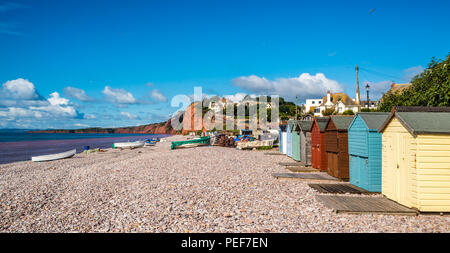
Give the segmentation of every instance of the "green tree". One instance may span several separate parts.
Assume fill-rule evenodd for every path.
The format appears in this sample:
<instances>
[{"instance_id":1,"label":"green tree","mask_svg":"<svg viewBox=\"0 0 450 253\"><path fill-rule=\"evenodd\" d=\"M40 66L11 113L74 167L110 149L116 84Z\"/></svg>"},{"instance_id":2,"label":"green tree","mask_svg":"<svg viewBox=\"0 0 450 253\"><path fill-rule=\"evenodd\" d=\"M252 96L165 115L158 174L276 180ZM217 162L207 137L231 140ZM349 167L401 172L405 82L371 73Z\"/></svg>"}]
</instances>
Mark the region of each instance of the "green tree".
<instances>
[{"instance_id":1,"label":"green tree","mask_svg":"<svg viewBox=\"0 0 450 253\"><path fill-rule=\"evenodd\" d=\"M331 108L328 108L326 109L322 112L323 117L324 116L329 116L334 114L335 113L335 109Z\"/></svg>"},{"instance_id":2,"label":"green tree","mask_svg":"<svg viewBox=\"0 0 450 253\"><path fill-rule=\"evenodd\" d=\"M380 110L373 108L368 109L370 108L361 108L361 112L376 112Z\"/></svg>"},{"instance_id":3,"label":"green tree","mask_svg":"<svg viewBox=\"0 0 450 253\"><path fill-rule=\"evenodd\" d=\"M354 115L355 113L354 114L353 110L347 110L343 112L342 115Z\"/></svg>"},{"instance_id":4,"label":"green tree","mask_svg":"<svg viewBox=\"0 0 450 253\"><path fill-rule=\"evenodd\" d=\"M390 111L393 106L450 106L450 53L445 60L438 60L434 57L424 72L414 77L412 81L411 80L412 85L402 92L394 92L396 93L389 92L384 95L382 99L383 100L380 106L380 111Z\"/></svg>"}]
</instances>

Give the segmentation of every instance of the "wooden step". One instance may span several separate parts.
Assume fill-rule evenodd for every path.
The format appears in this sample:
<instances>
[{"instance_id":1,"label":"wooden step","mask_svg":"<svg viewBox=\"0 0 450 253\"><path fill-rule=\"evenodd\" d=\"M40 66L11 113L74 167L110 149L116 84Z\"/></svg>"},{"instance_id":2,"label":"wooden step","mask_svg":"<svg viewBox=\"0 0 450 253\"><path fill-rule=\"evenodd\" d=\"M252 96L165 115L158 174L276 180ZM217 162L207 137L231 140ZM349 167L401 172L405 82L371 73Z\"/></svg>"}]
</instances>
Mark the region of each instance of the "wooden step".
<instances>
[{"instance_id":1,"label":"wooden step","mask_svg":"<svg viewBox=\"0 0 450 253\"><path fill-rule=\"evenodd\" d=\"M374 214L386 214L409 215L418 215L418 211L406 207L384 197L354 196L330 195L317 195L316 198L317 200L329 208L333 209L337 213L342 213L359 214L363 213Z\"/></svg>"},{"instance_id":2,"label":"wooden step","mask_svg":"<svg viewBox=\"0 0 450 253\"><path fill-rule=\"evenodd\" d=\"M325 173L273 173L272 176L278 179L303 179L322 180L337 180L336 178L332 177Z\"/></svg>"}]
</instances>

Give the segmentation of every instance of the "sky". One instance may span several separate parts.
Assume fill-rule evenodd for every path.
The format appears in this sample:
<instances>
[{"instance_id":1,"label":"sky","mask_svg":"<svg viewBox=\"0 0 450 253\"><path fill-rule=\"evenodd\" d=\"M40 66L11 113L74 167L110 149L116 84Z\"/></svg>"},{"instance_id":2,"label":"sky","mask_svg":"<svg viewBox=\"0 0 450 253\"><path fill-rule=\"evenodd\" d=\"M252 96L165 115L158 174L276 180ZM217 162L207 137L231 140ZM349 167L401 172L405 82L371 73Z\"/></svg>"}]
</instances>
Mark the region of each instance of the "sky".
<instances>
[{"instance_id":1,"label":"sky","mask_svg":"<svg viewBox=\"0 0 450 253\"><path fill-rule=\"evenodd\" d=\"M356 80L355 65L360 66L360 86L370 83L371 98L379 98L389 87L392 82L405 83L425 69L432 57L445 58L450 51L450 14L450 2L446 0L410 1L231 1L220 1L68 0L0 0L0 128L25 128L30 129L134 126L165 121L180 107L171 105L172 98L178 94L192 95L195 87L201 87L204 94L226 96L238 101L245 94L278 95L294 102L297 94L301 103L308 98L322 98L327 91L344 92L355 98Z\"/></svg>"}]
</instances>

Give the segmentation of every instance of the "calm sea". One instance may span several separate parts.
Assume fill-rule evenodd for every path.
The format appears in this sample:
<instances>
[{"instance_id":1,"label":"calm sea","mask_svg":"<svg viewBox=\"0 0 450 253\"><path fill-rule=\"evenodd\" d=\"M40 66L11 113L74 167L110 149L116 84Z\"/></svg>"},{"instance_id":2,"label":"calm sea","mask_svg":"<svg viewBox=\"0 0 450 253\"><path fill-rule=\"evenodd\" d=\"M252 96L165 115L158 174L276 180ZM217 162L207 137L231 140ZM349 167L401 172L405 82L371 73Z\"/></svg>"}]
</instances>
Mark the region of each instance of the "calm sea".
<instances>
[{"instance_id":1,"label":"calm sea","mask_svg":"<svg viewBox=\"0 0 450 253\"><path fill-rule=\"evenodd\" d=\"M125 141L132 141L143 140L153 138L161 138L169 135L136 134L73 134L69 133L65 134L34 133L0 132L0 164L10 163L12 162L30 160L32 156L44 155L49 154L63 152L74 149L76 149L78 153L83 151L85 146L90 146L90 148L110 148L114 142Z\"/></svg>"}]
</instances>

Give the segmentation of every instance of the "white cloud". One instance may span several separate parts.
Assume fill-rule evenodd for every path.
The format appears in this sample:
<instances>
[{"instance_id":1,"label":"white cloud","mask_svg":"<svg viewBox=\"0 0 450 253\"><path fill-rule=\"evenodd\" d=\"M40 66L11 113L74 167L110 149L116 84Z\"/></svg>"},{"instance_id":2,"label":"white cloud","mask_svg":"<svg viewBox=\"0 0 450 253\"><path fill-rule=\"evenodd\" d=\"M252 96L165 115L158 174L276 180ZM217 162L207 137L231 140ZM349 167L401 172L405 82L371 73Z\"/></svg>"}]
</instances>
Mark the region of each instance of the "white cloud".
<instances>
[{"instance_id":1,"label":"white cloud","mask_svg":"<svg viewBox=\"0 0 450 253\"><path fill-rule=\"evenodd\" d=\"M59 93L58 92L54 92L50 94L50 98L47 100L49 101L51 105L67 105L69 104L69 100L65 98L60 97Z\"/></svg>"},{"instance_id":2,"label":"white cloud","mask_svg":"<svg viewBox=\"0 0 450 253\"><path fill-rule=\"evenodd\" d=\"M289 78L279 78L272 81L265 78L254 75L241 77L236 78L232 80L232 84L245 90L248 90L259 94L270 95L277 95L284 98L293 100L297 94L300 101L309 98L322 97L329 90L332 92L340 92L344 90L337 81L326 78L324 74L318 72L315 76L308 73L302 73L299 77Z\"/></svg>"},{"instance_id":3,"label":"white cloud","mask_svg":"<svg viewBox=\"0 0 450 253\"><path fill-rule=\"evenodd\" d=\"M95 100L86 94L84 90L73 87L65 87L64 89L64 93L68 96L72 98L78 99L79 101L86 102L90 102Z\"/></svg>"},{"instance_id":4,"label":"white cloud","mask_svg":"<svg viewBox=\"0 0 450 253\"><path fill-rule=\"evenodd\" d=\"M128 112L120 112L120 115L127 119L133 120L140 119L139 116L132 114Z\"/></svg>"},{"instance_id":5,"label":"white cloud","mask_svg":"<svg viewBox=\"0 0 450 253\"><path fill-rule=\"evenodd\" d=\"M155 100L159 102L167 102L167 99L159 90L155 89L151 91L151 97Z\"/></svg>"},{"instance_id":6,"label":"white cloud","mask_svg":"<svg viewBox=\"0 0 450 253\"><path fill-rule=\"evenodd\" d=\"M27 80L20 78L18 79L8 81L2 85L0 92L1 99L0 102L0 106L6 107L0 110L0 116L1 120L15 121L19 121L23 119L46 120L66 118L80 118L84 114L80 114L70 102L69 99L64 98L57 92L52 93L48 99L45 99L37 93L34 84Z\"/></svg>"},{"instance_id":7,"label":"white cloud","mask_svg":"<svg viewBox=\"0 0 450 253\"><path fill-rule=\"evenodd\" d=\"M138 102L137 101L131 93L126 91L127 90L119 89L115 89L108 87L110 86L105 86L104 90L102 92L105 96L108 101L112 103L119 104L135 104Z\"/></svg>"},{"instance_id":8,"label":"white cloud","mask_svg":"<svg viewBox=\"0 0 450 253\"><path fill-rule=\"evenodd\" d=\"M418 65L420 66L415 66L404 70L404 79L408 82L410 82L414 76L415 77L417 75L422 73L425 69L422 66Z\"/></svg>"},{"instance_id":9,"label":"white cloud","mask_svg":"<svg viewBox=\"0 0 450 253\"><path fill-rule=\"evenodd\" d=\"M43 113L39 111L36 111L24 108L12 107L10 107L4 110L0 110L0 118L5 118L9 120L14 120L20 118L35 118L39 119L43 117Z\"/></svg>"},{"instance_id":10,"label":"white cloud","mask_svg":"<svg viewBox=\"0 0 450 253\"><path fill-rule=\"evenodd\" d=\"M59 92L55 92L49 95L51 96L46 100L50 103L48 105L35 107L30 107L31 110L40 111L49 113L49 115L53 117L57 116L68 117L77 117L81 116L79 114L74 107L69 105L69 100L65 98L60 97Z\"/></svg>"},{"instance_id":11,"label":"white cloud","mask_svg":"<svg viewBox=\"0 0 450 253\"><path fill-rule=\"evenodd\" d=\"M235 103L240 102L249 94L243 93L235 93L237 94L230 95L226 95L222 96L229 100ZM253 94L248 95L252 98L256 98L257 96L254 94Z\"/></svg>"},{"instance_id":12,"label":"white cloud","mask_svg":"<svg viewBox=\"0 0 450 253\"><path fill-rule=\"evenodd\" d=\"M20 78L19 79L13 80L8 81L2 85L2 88L0 92L2 97L6 97L14 99L25 100L32 100L39 99L39 95L36 91L34 84L27 80Z\"/></svg>"},{"instance_id":13,"label":"white cloud","mask_svg":"<svg viewBox=\"0 0 450 253\"><path fill-rule=\"evenodd\" d=\"M84 119L96 119L96 116L92 114L85 114L84 117Z\"/></svg>"},{"instance_id":14,"label":"white cloud","mask_svg":"<svg viewBox=\"0 0 450 253\"><path fill-rule=\"evenodd\" d=\"M79 127L86 128L90 126L86 124L77 123L75 124L74 125L74 126Z\"/></svg>"}]
</instances>

